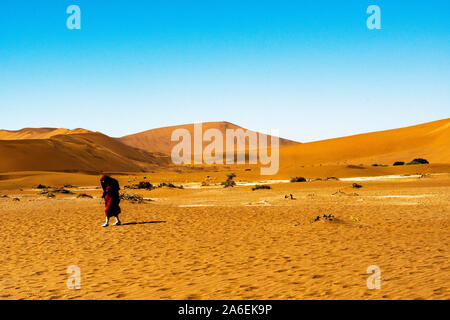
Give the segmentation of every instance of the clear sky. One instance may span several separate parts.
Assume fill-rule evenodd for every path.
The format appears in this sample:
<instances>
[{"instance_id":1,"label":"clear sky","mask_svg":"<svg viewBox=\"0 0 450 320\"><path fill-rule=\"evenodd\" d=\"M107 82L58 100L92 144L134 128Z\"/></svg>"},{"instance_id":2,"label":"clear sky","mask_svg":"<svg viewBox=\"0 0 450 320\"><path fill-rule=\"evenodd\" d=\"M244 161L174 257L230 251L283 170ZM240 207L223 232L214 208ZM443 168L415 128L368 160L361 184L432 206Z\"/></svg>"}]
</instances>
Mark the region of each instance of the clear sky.
<instances>
[{"instance_id":1,"label":"clear sky","mask_svg":"<svg viewBox=\"0 0 450 320\"><path fill-rule=\"evenodd\" d=\"M190 0L132 1L1 0L0 7L0 129L18 129L24 127L81 127L115 136L120 136L162 126L205 121L228 121L253 129L278 129L281 136L301 141L310 141L405 126L450 117L450 0L386 1L345 0L340 1ZM66 9L71 3L81 7L81 30L69 30L66 26ZM381 10L381 30L369 30L366 26L367 6L377 4Z\"/></svg>"}]
</instances>

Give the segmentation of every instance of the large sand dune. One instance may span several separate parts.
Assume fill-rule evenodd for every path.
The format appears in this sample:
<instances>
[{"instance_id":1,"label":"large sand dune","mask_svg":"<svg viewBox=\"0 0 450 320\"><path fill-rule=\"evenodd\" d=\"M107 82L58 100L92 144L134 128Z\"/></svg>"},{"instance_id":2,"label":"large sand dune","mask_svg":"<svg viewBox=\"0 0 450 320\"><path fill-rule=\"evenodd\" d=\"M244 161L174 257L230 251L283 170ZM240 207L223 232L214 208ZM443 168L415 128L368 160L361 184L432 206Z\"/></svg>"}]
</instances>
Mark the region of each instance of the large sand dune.
<instances>
[{"instance_id":1,"label":"large sand dune","mask_svg":"<svg viewBox=\"0 0 450 320\"><path fill-rule=\"evenodd\" d=\"M410 161L415 158L425 158L432 163L450 163L450 118L414 126L403 128L357 135L308 143L285 147L280 150L280 165L283 169L312 165L361 164L370 165L375 163L392 165L396 161Z\"/></svg>"},{"instance_id":2,"label":"large sand dune","mask_svg":"<svg viewBox=\"0 0 450 320\"><path fill-rule=\"evenodd\" d=\"M82 129L75 130L42 128L38 129L24 129L16 131L0 130L0 151L4 156L0 160L0 171L59 171L63 170L80 171L122 171L133 172L152 169L170 164L170 149L178 142L171 142L170 136L175 129L187 129L193 135L193 124L155 129L117 139L97 132L92 132ZM409 127L301 144L290 140L280 139L280 165L279 175L284 176L302 174L321 176L325 175L332 176L378 175L402 173L411 173L411 168L371 167L371 164L391 164L396 161L410 161L417 157L425 158L435 165L441 164L450 165L450 118L432 122ZM203 132L212 128L218 129L223 133L228 129L237 129L242 128L226 122L203 122ZM365 172L356 172L355 169L361 168L363 164Z\"/></svg>"},{"instance_id":3,"label":"large sand dune","mask_svg":"<svg viewBox=\"0 0 450 320\"><path fill-rule=\"evenodd\" d=\"M170 154L172 149L178 142L172 142L171 139L172 132L178 129L185 129L189 131L191 135L193 144L194 134L194 124L186 124L184 125L172 126L148 130L143 132L122 137L120 140L126 144L138 148L151 152L160 152ZM204 122L202 125L203 134L207 129L218 129L222 134L224 138L223 145L226 146L225 139L225 134L227 129L237 130L242 128L245 132L247 129L228 122ZM279 143L280 146L285 146L298 144L298 142L286 139L280 138ZM270 145L270 134L268 137L268 142ZM205 142L202 147L204 147L209 143Z\"/></svg>"},{"instance_id":4,"label":"large sand dune","mask_svg":"<svg viewBox=\"0 0 450 320\"><path fill-rule=\"evenodd\" d=\"M0 171L93 171L97 172L108 171L124 171L128 172L141 171L149 166L164 165L168 164L168 158L159 154L153 154L125 145L121 142L100 133L78 133L65 135L55 135L50 138L14 140L0 140L0 154L4 155L0 161Z\"/></svg>"}]
</instances>

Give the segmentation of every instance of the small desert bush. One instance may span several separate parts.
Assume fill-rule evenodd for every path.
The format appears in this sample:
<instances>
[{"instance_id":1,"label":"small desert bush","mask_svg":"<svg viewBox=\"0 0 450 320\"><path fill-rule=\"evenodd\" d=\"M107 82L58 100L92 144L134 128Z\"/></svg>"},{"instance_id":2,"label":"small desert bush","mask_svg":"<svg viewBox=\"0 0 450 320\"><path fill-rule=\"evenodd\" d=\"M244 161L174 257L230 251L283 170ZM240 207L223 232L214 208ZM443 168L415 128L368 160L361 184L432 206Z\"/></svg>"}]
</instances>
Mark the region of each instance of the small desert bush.
<instances>
[{"instance_id":1,"label":"small desert bush","mask_svg":"<svg viewBox=\"0 0 450 320\"><path fill-rule=\"evenodd\" d=\"M291 178L290 182L294 183L295 182L306 182L307 180L303 177L295 177Z\"/></svg>"},{"instance_id":2,"label":"small desert bush","mask_svg":"<svg viewBox=\"0 0 450 320\"><path fill-rule=\"evenodd\" d=\"M364 167L363 166L353 165L347 165L347 168L356 169L364 169Z\"/></svg>"},{"instance_id":3,"label":"small desert bush","mask_svg":"<svg viewBox=\"0 0 450 320\"><path fill-rule=\"evenodd\" d=\"M177 186L169 182L163 182L158 185L158 188L166 187L173 188L183 189L185 187L181 186L183 185Z\"/></svg>"},{"instance_id":4,"label":"small desert bush","mask_svg":"<svg viewBox=\"0 0 450 320\"><path fill-rule=\"evenodd\" d=\"M79 195L78 193L77 198L91 198L92 200L93 196L83 193L80 194Z\"/></svg>"},{"instance_id":5,"label":"small desert bush","mask_svg":"<svg viewBox=\"0 0 450 320\"><path fill-rule=\"evenodd\" d=\"M69 190L62 188L56 188L51 191L54 193L69 194L75 194Z\"/></svg>"},{"instance_id":6,"label":"small desert bush","mask_svg":"<svg viewBox=\"0 0 450 320\"><path fill-rule=\"evenodd\" d=\"M146 181L141 181L137 184L130 185L125 186L126 189L138 189L153 190L155 188L150 182Z\"/></svg>"},{"instance_id":7,"label":"small desert bush","mask_svg":"<svg viewBox=\"0 0 450 320\"><path fill-rule=\"evenodd\" d=\"M252 188L252 192L253 191L261 189L270 189L272 188L268 185L256 185Z\"/></svg>"},{"instance_id":8,"label":"small desert bush","mask_svg":"<svg viewBox=\"0 0 450 320\"><path fill-rule=\"evenodd\" d=\"M414 159L410 162L406 164L408 165L423 164L429 164L429 163L426 159L420 158L415 158L417 159Z\"/></svg>"},{"instance_id":9,"label":"small desert bush","mask_svg":"<svg viewBox=\"0 0 450 320\"><path fill-rule=\"evenodd\" d=\"M393 166L396 166L405 165L405 162L401 161L397 161L395 162L394 162Z\"/></svg>"},{"instance_id":10,"label":"small desert bush","mask_svg":"<svg viewBox=\"0 0 450 320\"><path fill-rule=\"evenodd\" d=\"M232 174L227 175L227 180L220 184L224 186L224 188L229 187L234 187L236 184L236 182L232 180L237 176L234 173L230 173Z\"/></svg>"},{"instance_id":11,"label":"small desert bush","mask_svg":"<svg viewBox=\"0 0 450 320\"><path fill-rule=\"evenodd\" d=\"M128 201L140 203L144 201L144 200L142 196L137 194L129 194L124 193L120 194L120 199L123 200L128 200Z\"/></svg>"},{"instance_id":12,"label":"small desert bush","mask_svg":"<svg viewBox=\"0 0 450 320\"><path fill-rule=\"evenodd\" d=\"M353 183L352 186L354 188L362 188L362 185L355 183Z\"/></svg>"},{"instance_id":13,"label":"small desert bush","mask_svg":"<svg viewBox=\"0 0 450 320\"><path fill-rule=\"evenodd\" d=\"M371 165L374 167L386 167L389 165L383 164L379 164L375 163Z\"/></svg>"}]
</instances>

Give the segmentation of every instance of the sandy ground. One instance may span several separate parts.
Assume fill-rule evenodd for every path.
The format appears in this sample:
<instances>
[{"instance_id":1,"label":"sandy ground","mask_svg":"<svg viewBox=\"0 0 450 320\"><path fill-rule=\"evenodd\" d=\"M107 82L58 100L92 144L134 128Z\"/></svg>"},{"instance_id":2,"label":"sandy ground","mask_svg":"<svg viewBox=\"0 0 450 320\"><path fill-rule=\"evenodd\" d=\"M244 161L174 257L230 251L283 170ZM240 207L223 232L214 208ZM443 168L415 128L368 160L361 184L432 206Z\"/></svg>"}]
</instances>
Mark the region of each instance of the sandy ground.
<instances>
[{"instance_id":1,"label":"sandy ground","mask_svg":"<svg viewBox=\"0 0 450 320\"><path fill-rule=\"evenodd\" d=\"M450 225L450 174L375 181L357 181L364 186L359 189L352 188L353 181L324 181L271 184L272 189L252 191L252 186L240 186L226 189L214 186L184 189L162 188L150 191L126 190L153 199L144 203L121 202L123 226L101 228L104 217L100 190L96 189L98 176L42 173L14 174L0 176L0 196L8 195L0 200L0 299L450 299ZM56 193L52 200L31 187L39 181L56 186L68 183L78 186L70 188L75 194L64 195ZM369 265L378 265L381 271L381 289L368 290L366 283L369 276L366 272ZM69 290L66 285L69 265L78 265L81 271L81 289ZM120 176L121 185L138 180L144 177ZM314 221L315 217L333 213L335 221ZM94 198L75 198L80 193L91 194ZM296 199L285 198L291 193Z\"/></svg>"}]
</instances>

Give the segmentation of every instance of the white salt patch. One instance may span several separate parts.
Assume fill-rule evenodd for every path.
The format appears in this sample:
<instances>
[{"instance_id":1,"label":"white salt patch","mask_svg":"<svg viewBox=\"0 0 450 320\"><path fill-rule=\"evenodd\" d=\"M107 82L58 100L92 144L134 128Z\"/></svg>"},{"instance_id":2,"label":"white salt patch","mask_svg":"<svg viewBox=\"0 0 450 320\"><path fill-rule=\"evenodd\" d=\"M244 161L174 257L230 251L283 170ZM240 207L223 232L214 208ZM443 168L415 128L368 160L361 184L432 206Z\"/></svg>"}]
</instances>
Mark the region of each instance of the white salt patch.
<instances>
[{"instance_id":1,"label":"white salt patch","mask_svg":"<svg viewBox=\"0 0 450 320\"><path fill-rule=\"evenodd\" d=\"M428 197L432 195L425 194L423 195L392 195L378 196L375 197L379 198L419 198Z\"/></svg>"},{"instance_id":2,"label":"white salt patch","mask_svg":"<svg viewBox=\"0 0 450 320\"><path fill-rule=\"evenodd\" d=\"M409 176L401 175L389 175L385 176L380 176L366 177L362 177L342 178L338 179L341 181L368 181L373 180L396 179L413 178L417 178L422 176L420 175L407 175Z\"/></svg>"},{"instance_id":3,"label":"white salt patch","mask_svg":"<svg viewBox=\"0 0 450 320\"><path fill-rule=\"evenodd\" d=\"M236 185L241 186L249 186L260 185L275 184L284 183L288 183L291 181L289 180L263 180L265 181L251 182L236 182Z\"/></svg>"},{"instance_id":4,"label":"white salt patch","mask_svg":"<svg viewBox=\"0 0 450 320\"><path fill-rule=\"evenodd\" d=\"M247 203L246 206L259 206L263 205L266 206L270 206L270 203L268 201L264 200L261 201L253 203Z\"/></svg>"}]
</instances>

